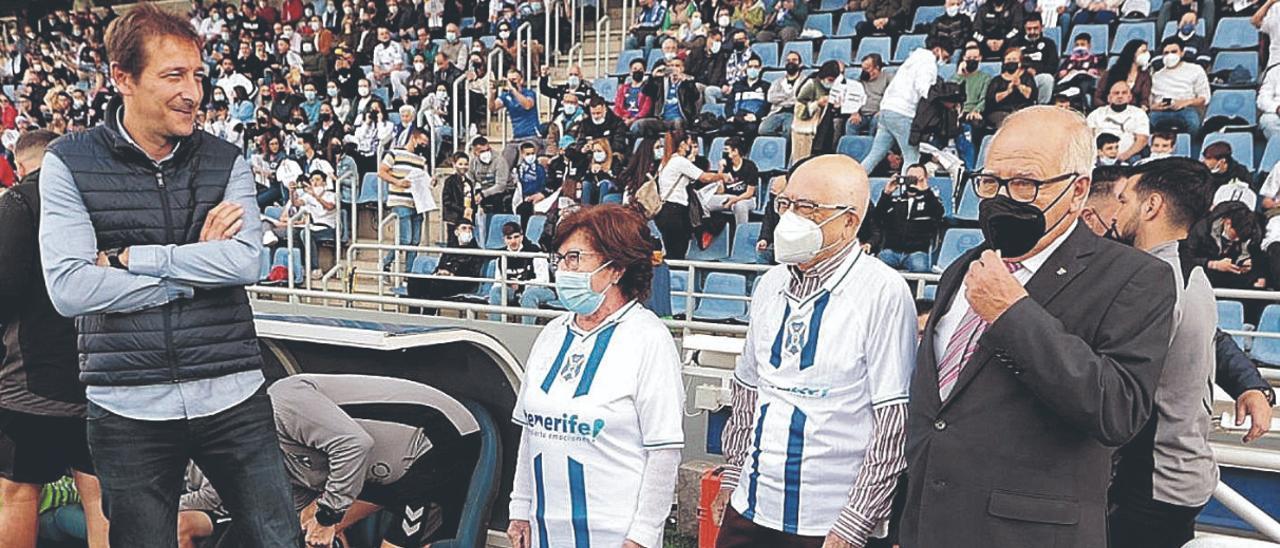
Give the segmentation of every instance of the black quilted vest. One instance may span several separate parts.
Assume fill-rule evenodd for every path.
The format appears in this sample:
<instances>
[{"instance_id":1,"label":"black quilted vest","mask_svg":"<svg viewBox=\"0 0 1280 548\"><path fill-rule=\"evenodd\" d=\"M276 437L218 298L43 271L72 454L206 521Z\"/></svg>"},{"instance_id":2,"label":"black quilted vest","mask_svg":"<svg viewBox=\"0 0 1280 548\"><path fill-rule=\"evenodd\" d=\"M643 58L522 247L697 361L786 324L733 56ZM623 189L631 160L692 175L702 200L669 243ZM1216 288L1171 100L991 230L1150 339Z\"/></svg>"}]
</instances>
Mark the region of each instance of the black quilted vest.
<instances>
[{"instance_id":1,"label":"black quilted vest","mask_svg":"<svg viewBox=\"0 0 1280 548\"><path fill-rule=\"evenodd\" d=\"M59 138L47 149L68 166L92 221L100 250L140 245L195 244L209 210L222 201L234 161L240 153L235 146L197 130L179 144L173 157L158 165L121 135L113 108L98 127ZM178 299L162 306L131 313L95 314L77 318L80 378L87 385L141 385L211 378L261 368L261 357L246 290L239 286L214 289L196 289L192 299Z\"/></svg>"}]
</instances>

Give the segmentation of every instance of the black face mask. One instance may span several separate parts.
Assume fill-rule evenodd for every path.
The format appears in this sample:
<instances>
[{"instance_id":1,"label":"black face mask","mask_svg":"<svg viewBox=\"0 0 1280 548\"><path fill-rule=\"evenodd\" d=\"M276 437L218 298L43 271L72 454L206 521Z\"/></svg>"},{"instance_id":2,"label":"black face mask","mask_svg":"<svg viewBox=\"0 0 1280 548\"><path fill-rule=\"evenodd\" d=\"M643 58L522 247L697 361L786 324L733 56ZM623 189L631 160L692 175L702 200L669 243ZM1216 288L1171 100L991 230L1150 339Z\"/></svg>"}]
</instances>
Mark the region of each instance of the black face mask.
<instances>
[{"instance_id":1,"label":"black face mask","mask_svg":"<svg viewBox=\"0 0 1280 548\"><path fill-rule=\"evenodd\" d=\"M1117 113L1122 113L1127 109L1128 105L1122 104L1116 105L1118 104L1110 104L1110 109Z\"/></svg>"},{"instance_id":2,"label":"black face mask","mask_svg":"<svg viewBox=\"0 0 1280 548\"><path fill-rule=\"evenodd\" d=\"M971 59L964 61L965 72L970 73L977 71L979 65L979 61Z\"/></svg>"},{"instance_id":3,"label":"black face mask","mask_svg":"<svg viewBox=\"0 0 1280 548\"><path fill-rule=\"evenodd\" d=\"M786 66L786 74L791 75L789 76L794 76L799 73L801 69L799 64L795 63L788 63Z\"/></svg>"},{"instance_id":4,"label":"black face mask","mask_svg":"<svg viewBox=\"0 0 1280 548\"><path fill-rule=\"evenodd\" d=\"M1002 65L1002 70L1006 73L1013 73L1017 71L1019 67L1019 63L1015 62L1007 62Z\"/></svg>"},{"instance_id":5,"label":"black face mask","mask_svg":"<svg viewBox=\"0 0 1280 548\"><path fill-rule=\"evenodd\" d=\"M745 42L735 42L734 47L735 51L741 52L746 50L749 45Z\"/></svg>"},{"instance_id":6,"label":"black face mask","mask_svg":"<svg viewBox=\"0 0 1280 548\"><path fill-rule=\"evenodd\" d=\"M641 82L644 77L644 72L640 71L633 71L631 74L632 79L636 82Z\"/></svg>"},{"instance_id":7,"label":"black face mask","mask_svg":"<svg viewBox=\"0 0 1280 548\"><path fill-rule=\"evenodd\" d=\"M871 79L871 75L867 72L866 73L865 71L860 73L858 79L863 82L867 82Z\"/></svg>"},{"instance_id":8,"label":"black face mask","mask_svg":"<svg viewBox=\"0 0 1280 548\"><path fill-rule=\"evenodd\" d=\"M1033 204L1018 202L1005 195L998 194L994 197L982 200L979 205L979 223L988 246L1001 252L1003 258L1011 258L1020 257L1031 251L1043 236L1067 218L1065 213L1052 226L1046 227L1045 212ZM1074 185L1068 185L1047 207L1052 208Z\"/></svg>"},{"instance_id":9,"label":"black face mask","mask_svg":"<svg viewBox=\"0 0 1280 548\"><path fill-rule=\"evenodd\" d=\"M1136 238L1136 234L1131 237L1124 237L1119 234L1116 220L1112 219L1110 226L1104 231L1103 237L1117 242L1132 246Z\"/></svg>"}]
</instances>

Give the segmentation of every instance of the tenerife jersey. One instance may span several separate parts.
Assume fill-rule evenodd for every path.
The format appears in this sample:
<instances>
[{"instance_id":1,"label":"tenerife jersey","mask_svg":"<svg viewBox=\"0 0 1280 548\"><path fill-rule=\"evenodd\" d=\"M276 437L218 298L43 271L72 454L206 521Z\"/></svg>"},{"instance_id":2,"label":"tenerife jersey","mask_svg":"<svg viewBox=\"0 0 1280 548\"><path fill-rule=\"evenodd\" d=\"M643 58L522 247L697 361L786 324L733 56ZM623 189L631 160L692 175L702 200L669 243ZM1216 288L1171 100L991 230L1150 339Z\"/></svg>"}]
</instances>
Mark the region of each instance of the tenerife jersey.
<instances>
[{"instance_id":1,"label":"tenerife jersey","mask_svg":"<svg viewBox=\"0 0 1280 548\"><path fill-rule=\"evenodd\" d=\"M873 407L906 401L914 363L917 325L913 300L904 279L880 261L857 251L851 253L819 290L803 300L787 294L790 277L787 266L777 266L763 275L753 295L750 322L744 349L735 369L736 380L758 392L749 446L731 502L735 510L757 525L796 535L821 536L828 534L850 495L872 435Z\"/></svg>"},{"instance_id":2,"label":"tenerife jersey","mask_svg":"<svg viewBox=\"0 0 1280 548\"><path fill-rule=\"evenodd\" d=\"M528 519L531 523L533 548L622 546L637 507L647 450L682 447L683 393L678 353L668 329L653 313L632 301L589 333L577 328L570 313L547 324L532 348L523 386L512 419L526 429L526 453L532 461L532 486L523 486L533 495L528 516L518 516L517 504L513 502L513 519Z\"/></svg>"}]
</instances>

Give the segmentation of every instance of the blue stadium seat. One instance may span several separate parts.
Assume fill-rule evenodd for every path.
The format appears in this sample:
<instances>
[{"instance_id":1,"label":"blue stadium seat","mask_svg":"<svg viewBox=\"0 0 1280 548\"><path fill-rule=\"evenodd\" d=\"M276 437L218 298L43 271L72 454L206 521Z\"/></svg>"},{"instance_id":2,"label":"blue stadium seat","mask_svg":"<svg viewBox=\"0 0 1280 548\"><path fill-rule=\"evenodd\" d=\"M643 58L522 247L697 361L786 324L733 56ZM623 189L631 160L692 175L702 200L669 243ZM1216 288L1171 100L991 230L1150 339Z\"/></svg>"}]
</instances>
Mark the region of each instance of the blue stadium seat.
<instances>
[{"instance_id":1,"label":"blue stadium seat","mask_svg":"<svg viewBox=\"0 0 1280 548\"><path fill-rule=\"evenodd\" d=\"M707 102L704 103L700 112L705 113L711 113L723 118L725 115L725 105L722 103L713 103Z\"/></svg>"},{"instance_id":2,"label":"blue stadium seat","mask_svg":"<svg viewBox=\"0 0 1280 548\"><path fill-rule=\"evenodd\" d=\"M1249 17L1227 17L1218 19L1213 37L1209 48L1213 50L1256 48L1259 42L1259 31L1253 26Z\"/></svg>"},{"instance_id":3,"label":"blue stadium seat","mask_svg":"<svg viewBox=\"0 0 1280 548\"><path fill-rule=\"evenodd\" d=\"M660 49L655 47L655 48L651 50L647 59L646 64L647 69L652 70L654 67L657 61L664 59L663 53Z\"/></svg>"},{"instance_id":4,"label":"blue stadium seat","mask_svg":"<svg viewBox=\"0 0 1280 548\"><path fill-rule=\"evenodd\" d=\"M926 35L920 34L907 34L899 37L892 61L893 63L898 64L905 62L907 58L914 50L924 47Z\"/></svg>"},{"instance_id":5,"label":"blue stadium seat","mask_svg":"<svg viewBox=\"0 0 1280 548\"><path fill-rule=\"evenodd\" d=\"M775 68L780 67L779 62L779 48L777 43L758 43L752 44L751 49L755 54L761 58L762 65L767 68Z\"/></svg>"},{"instance_id":6,"label":"blue stadium seat","mask_svg":"<svg viewBox=\"0 0 1280 548\"><path fill-rule=\"evenodd\" d=\"M926 284L922 292L922 299L930 301L936 301L937 284Z\"/></svg>"},{"instance_id":7,"label":"blue stadium seat","mask_svg":"<svg viewBox=\"0 0 1280 548\"><path fill-rule=\"evenodd\" d=\"M886 36L870 36L862 39L858 46L857 51L853 59L860 60L872 53L877 53L884 59L889 59L891 56L891 38ZM840 58L844 61L848 58Z\"/></svg>"},{"instance_id":8,"label":"blue stadium seat","mask_svg":"<svg viewBox=\"0 0 1280 548\"><path fill-rule=\"evenodd\" d=\"M829 36L833 35L834 23L832 14L828 13L815 13L808 16L805 21L804 30L814 30L820 33L824 36Z\"/></svg>"},{"instance_id":9,"label":"blue stadium seat","mask_svg":"<svg viewBox=\"0 0 1280 548\"><path fill-rule=\"evenodd\" d=\"M993 78L998 78L1001 71L1001 62L991 62L979 62L979 71L985 72Z\"/></svg>"},{"instance_id":10,"label":"blue stadium seat","mask_svg":"<svg viewBox=\"0 0 1280 548\"><path fill-rule=\"evenodd\" d=\"M421 253L416 256L414 261L410 268L410 272L416 274L429 274L435 272L440 260L437 256Z\"/></svg>"},{"instance_id":11,"label":"blue stadium seat","mask_svg":"<svg viewBox=\"0 0 1280 548\"><path fill-rule=\"evenodd\" d=\"M934 20L945 13L945 6L938 5L936 6L921 6L916 9L911 27L913 29L921 25L931 25Z\"/></svg>"},{"instance_id":12,"label":"blue stadium seat","mask_svg":"<svg viewBox=\"0 0 1280 548\"><path fill-rule=\"evenodd\" d=\"M1178 33L1178 21L1168 21L1161 33L1161 41ZM1204 19L1198 19L1196 27L1195 34L1204 37L1206 34L1206 24ZM1158 49L1153 46L1152 50ZM1155 57L1154 52L1153 50L1153 57Z\"/></svg>"},{"instance_id":13,"label":"blue stadium seat","mask_svg":"<svg viewBox=\"0 0 1280 548\"><path fill-rule=\"evenodd\" d=\"M1280 139L1272 139L1267 142L1261 159L1257 166L1257 171L1262 172L1269 173L1275 170L1276 165L1280 160Z\"/></svg>"},{"instance_id":14,"label":"blue stadium seat","mask_svg":"<svg viewBox=\"0 0 1280 548\"><path fill-rule=\"evenodd\" d=\"M948 177L930 177L929 183L936 193L942 202L945 216L950 218L954 211L954 183L952 179Z\"/></svg>"},{"instance_id":15,"label":"blue stadium seat","mask_svg":"<svg viewBox=\"0 0 1280 548\"><path fill-rule=\"evenodd\" d=\"M1190 134L1182 133L1176 134L1174 149L1174 156L1189 157L1192 155L1191 144L1191 138Z\"/></svg>"},{"instance_id":16,"label":"blue stadium seat","mask_svg":"<svg viewBox=\"0 0 1280 548\"><path fill-rule=\"evenodd\" d=\"M873 137L860 135L846 135L841 137L836 148L838 153L847 155L855 160L860 161L864 158L869 151L872 145Z\"/></svg>"},{"instance_id":17,"label":"blue stadium seat","mask_svg":"<svg viewBox=\"0 0 1280 548\"><path fill-rule=\"evenodd\" d=\"M1214 133L1205 137L1201 150L1200 157L1203 157L1203 149L1212 143L1224 141L1231 145L1233 158L1252 172L1255 166L1252 133L1240 133Z\"/></svg>"},{"instance_id":18,"label":"blue stadium seat","mask_svg":"<svg viewBox=\"0 0 1280 548\"><path fill-rule=\"evenodd\" d=\"M438 540L431 542L432 548L465 548L484 544L487 534L489 517L500 490L503 469L502 465L503 459L500 436L502 431L487 410L477 403L469 400L459 399L475 418L479 426L480 443L479 456L472 471L455 538Z\"/></svg>"},{"instance_id":19,"label":"blue stadium seat","mask_svg":"<svg viewBox=\"0 0 1280 548\"><path fill-rule=\"evenodd\" d=\"M980 200L971 185L966 185L963 191L959 206L954 215L955 219L974 221L978 221L978 205Z\"/></svg>"},{"instance_id":20,"label":"blue stadium seat","mask_svg":"<svg viewBox=\"0 0 1280 548\"><path fill-rule=\"evenodd\" d=\"M688 242L686 258L693 261L718 261L726 259L730 256L730 229L727 225L720 233L714 236L710 244L706 249L702 249L698 244L692 241Z\"/></svg>"},{"instance_id":21,"label":"blue stadium seat","mask_svg":"<svg viewBox=\"0 0 1280 548\"><path fill-rule=\"evenodd\" d=\"M484 244L484 249L501 249L504 245L502 231L502 226L508 222L514 222L519 223L520 219L519 215L509 214L494 214L489 216Z\"/></svg>"},{"instance_id":22,"label":"blue stadium seat","mask_svg":"<svg viewBox=\"0 0 1280 548\"><path fill-rule=\"evenodd\" d=\"M541 238L545 230L547 219L546 215L535 215L530 217L524 232L526 240L531 242L537 244Z\"/></svg>"},{"instance_id":23,"label":"blue stadium seat","mask_svg":"<svg viewBox=\"0 0 1280 548\"><path fill-rule=\"evenodd\" d=\"M612 104L615 98L619 84L616 78L608 77L602 77L593 81L593 90L606 101Z\"/></svg>"},{"instance_id":24,"label":"blue stadium seat","mask_svg":"<svg viewBox=\"0 0 1280 548\"><path fill-rule=\"evenodd\" d=\"M842 10L845 6L844 0L822 0L819 7L819 11L825 12Z\"/></svg>"},{"instance_id":25,"label":"blue stadium seat","mask_svg":"<svg viewBox=\"0 0 1280 548\"><path fill-rule=\"evenodd\" d=\"M381 198L385 198L387 191L386 183L378 178L377 173L372 172L364 174L359 193L356 200L357 204L376 204Z\"/></svg>"},{"instance_id":26,"label":"blue stadium seat","mask_svg":"<svg viewBox=\"0 0 1280 548\"><path fill-rule=\"evenodd\" d=\"M768 70L762 74L762 78L766 83L771 84L777 80L785 76L785 72L780 70Z\"/></svg>"},{"instance_id":27,"label":"blue stadium seat","mask_svg":"<svg viewBox=\"0 0 1280 548\"><path fill-rule=\"evenodd\" d=\"M373 90L372 95L380 100L385 106L390 107L390 89L385 86L381 86L383 87L378 87Z\"/></svg>"},{"instance_id":28,"label":"blue stadium seat","mask_svg":"<svg viewBox=\"0 0 1280 548\"><path fill-rule=\"evenodd\" d=\"M794 41L783 44L781 52L781 59L785 59L788 53L794 51L801 57L802 63L806 67L814 65L813 58L814 58L813 43L808 41Z\"/></svg>"},{"instance_id":29,"label":"blue stadium seat","mask_svg":"<svg viewBox=\"0 0 1280 548\"><path fill-rule=\"evenodd\" d=\"M1251 89L1245 90L1221 89L1213 92L1205 115L1206 120L1215 116L1239 117L1245 120L1251 125L1256 125L1257 119L1256 104L1257 92Z\"/></svg>"},{"instance_id":30,"label":"blue stadium seat","mask_svg":"<svg viewBox=\"0 0 1280 548\"><path fill-rule=\"evenodd\" d=\"M787 151L788 147L786 139L782 137L758 137L753 143L749 155L750 159L757 164L758 169L761 173L786 171L787 167Z\"/></svg>"},{"instance_id":31,"label":"blue stadium seat","mask_svg":"<svg viewBox=\"0 0 1280 548\"><path fill-rule=\"evenodd\" d=\"M481 42L484 46L484 50L488 51L492 50L495 46L497 37L492 35L486 35L479 38Z\"/></svg>"},{"instance_id":32,"label":"blue stadium seat","mask_svg":"<svg viewBox=\"0 0 1280 548\"><path fill-rule=\"evenodd\" d=\"M1250 77L1249 84L1256 87L1259 77L1259 59L1258 52L1254 51L1225 51L1216 54L1210 72L1214 73L1225 70L1231 70L1238 66L1243 68L1249 73Z\"/></svg>"},{"instance_id":33,"label":"blue stadium seat","mask_svg":"<svg viewBox=\"0 0 1280 548\"><path fill-rule=\"evenodd\" d=\"M720 321L733 320L745 316L747 308L747 300L730 300L704 296L699 298L697 307L693 314L693 319L703 321ZM747 293L746 277L741 274L718 272L713 272L708 275L701 293L745 297Z\"/></svg>"},{"instance_id":34,"label":"blue stadium seat","mask_svg":"<svg viewBox=\"0 0 1280 548\"><path fill-rule=\"evenodd\" d=\"M606 195L601 198L600 203L604 203L621 204L623 197L621 193L612 193Z\"/></svg>"},{"instance_id":35,"label":"blue stadium seat","mask_svg":"<svg viewBox=\"0 0 1280 548\"><path fill-rule=\"evenodd\" d=\"M1069 44L1074 43L1076 36L1083 33L1088 33L1091 38L1091 52L1097 55L1106 55L1109 48L1109 44L1110 28L1105 24L1086 24L1072 26L1068 41ZM1070 49L1064 46L1064 52Z\"/></svg>"},{"instance_id":36,"label":"blue stadium seat","mask_svg":"<svg viewBox=\"0 0 1280 548\"><path fill-rule=\"evenodd\" d=\"M489 303L489 299L490 291L493 286L493 281L481 282L474 291L464 294L451 297L451 300L460 300L470 302L486 304ZM487 261L478 277L491 279L495 276L498 260L493 258L492 260Z\"/></svg>"},{"instance_id":37,"label":"blue stadium seat","mask_svg":"<svg viewBox=\"0 0 1280 548\"><path fill-rule=\"evenodd\" d=\"M1218 325L1219 329L1240 331L1245 330L1244 317L1244 308L1242 303L1237 301L1217 300ZM1243 348L1247 348L1244 338L1239 336L1234 336L1238 344Z\"/></svg>"},{"instance_id":38,"label":"blue stadium seat","mask_svg":"<svg viewBox=\"0 0 1280 548\"><path fill-rule=\"evenodd\" d=\"M744 264L754 264L759 262L756 250L756 244L759 239L762 223L750 222L743 225L737 226L734 232L730 256L725 260L728 262Z\"/></svg>"},{"instance_id":39,"label":"blue stadium seat","mask_svg":"<svg viewBox=\"0 0 1280 548\"><path fill-rule=\"evenodd\" d=\"M945 65L940 65L938 68L938 78L945 81L951 81L958 71L956 64L949 63Z\"/></svg>"},{"instance_id":40,"label":"blue stadium seat","mask_svg":"<svg viewBox=\"0 0 1280 548\"><path fill-rule=\"evenodd\" d=\"M1057 26L1049 28L1043 28L1043 36L1049 39L1061 49L1062 43L1062 28Z\"/></svg>"},{"instance_id":41,"label":"blue stadium seat","mask_svg":"<svg viewBox=\"0 0 1280 548\"><path fill-rule=\"evenodd\" d=\"M259 281L266 280L272 266L272 253L270 248L262 247L260 254L260 272Z\"/></svg>"},{"instance_id":42,"label":"blue stadium seat","mask_svg":"<svg viewBox=\"0 0 1280 548\"><path fill-rule=\"evenodd\" d=\"M619 55L615 67L615 71L611 74L618 75L623 75L629 73L629 64L636 59L644 59L644 52L641 50L623 50Z\"/></svg>"},{"instance_id":43,"label":"blue stadium seat","mask_svg":"<svg viewBox=\"0 0 1280 548\"><path fill-rule=\"evenodd\" d=\"M865 12L861 11L849 12L843 14L840 19L839 24L834 35L836 37L853 37L857 35L857 25L867 20Z\"/></svg>"},{"instance_id":44,"label":"blue stadium seat","mask_svg":"<svg viewBox=\"0 0 1280 548\"><path fill-rule=\"evenodd\" d=\"M873 204L877 202L880 197L883 196L883 192L888 183L889 178L885 177L871 177L869 181L870 200Z\"/></svg>"},{"instance_id":45,"label":"blue stadium seat","mask_svg":"<svg viewBox=\"0 0 1280 548\"><path fill-rule=\"evenodd\" d=\"M1252 344L1250 354L1253 359L1272 365L1280 365L1280 339L1272 338L1255 338ZM1280 333L1280 305L1273 304L1265 307L1263 311L1256 332Z\"/></svg>"},{"instance_id":46,"label":"blue stadium seat","mask_svg":"<svg viewBox=\"0 0 1280 548\"><path fill-rule=\"evenodd\" d=\"M1110 50L1112 54L1119 54L1128 43L1133 40L1140 40L1146 43L1149 48L1155 48L1157 44L1155 37L1155 22L1143 21L1141 22L1122 22L1117 26Z\"/></svg>"},{"instance_id":47,"label":"blue stadium seat","mask_svg":"<svg viewBox=\"0 0 1280 548\"><path fill-rule=\"evenodd\" d=\"M685 270L672 269L670 272L670 303L673 316L683 316L687 314L690 308L687 302L688 297L685 293L691 290L688 283L688 272Z\"/></svg>"},{"instance_id":48,"label":"blue stadium seat","mask_svg":"<svg viewBox=\"0 0 1280 548\"><path fill-rule=\"evenodd\" d=\"M984 239L980 229L953 228L946 231L943 238L935 270L940 272L944 270L965 252L981 244Z\"/></svg>"},{"instance_id":49,"label":"blue stadium seat","mask_svg":"<svg viewBox=\"0 0 1280 548\"><path fill-rule=\"evenodd\" d=\"M820 65L829 60L838 60L848 62L850 53L852 50L852 39L834 38L836 39L828 39L823 41L816 60L816 64Z\"/></svg>"},{"instance_id":50,"label":"blue stadium seat","mask_svg":"<svg viewBox=\"0 0 1280 548\"><path fill-rule=\"evenodd\" d=\"M712 140L706 152L709 162L711 170L718 170L721 162L727 137L717 137Z\"/></svg>"},{"instance_id":51,"label":"blue stadium seat","mask_svg":"<svg viewBox=\"0 0 1280 548\"><path fill-rule=\"evenodd\" d=\"M978 170L985 166L985 162L988 154L993 135L986 135L983 139L979 147L976 163Z\"/></svg>"}]
</instances>

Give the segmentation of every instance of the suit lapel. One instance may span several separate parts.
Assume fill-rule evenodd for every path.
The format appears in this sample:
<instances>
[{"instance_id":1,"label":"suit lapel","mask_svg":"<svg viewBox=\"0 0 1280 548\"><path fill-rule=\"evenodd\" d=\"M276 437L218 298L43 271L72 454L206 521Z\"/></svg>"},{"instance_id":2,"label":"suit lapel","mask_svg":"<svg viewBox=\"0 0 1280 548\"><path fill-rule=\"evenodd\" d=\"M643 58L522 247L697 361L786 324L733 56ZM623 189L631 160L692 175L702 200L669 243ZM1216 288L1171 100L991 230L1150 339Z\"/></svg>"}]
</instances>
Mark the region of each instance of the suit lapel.
<instances>
[{"instance_id":1,"label":"suit lapel","mask_svg":"<svg viewBox=\"0 0 1280 548\"><path fill-rule=\"evenodd\" d=\"M935 299L935 306L925 327L918 353L917 365L921 373L921 383L926 399L932 408L938 408L941 403L938 388L938 365L934 341L938 322L951 308L957 298L965 298L958 292L969 265L986 247L982 245L966 253L952 263L952 270L944 275L940 281Z\"/></svg>"},{"instance_id":2,"label":"suit lapel","mask_svg":"<svg viewBox=\"0 0 1280 548\"><path fill-rule=\"evenodd\" d=\"M1082 223L1078 223L1069 236L1040 267L1028 282L1024 286L1030 298L1043 307L1047 307L1054 298L1076 277L1085 271L1088 265L1088 256L1092 254L1098 237ZM957 397L996 354L990 349L979 345L961 372L955 387L946 401L942 402L943 409L954 401ZM936 363L934 377L936 381Z\"/></svg>"}]
</instances>

